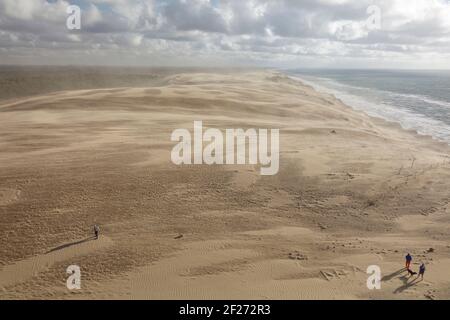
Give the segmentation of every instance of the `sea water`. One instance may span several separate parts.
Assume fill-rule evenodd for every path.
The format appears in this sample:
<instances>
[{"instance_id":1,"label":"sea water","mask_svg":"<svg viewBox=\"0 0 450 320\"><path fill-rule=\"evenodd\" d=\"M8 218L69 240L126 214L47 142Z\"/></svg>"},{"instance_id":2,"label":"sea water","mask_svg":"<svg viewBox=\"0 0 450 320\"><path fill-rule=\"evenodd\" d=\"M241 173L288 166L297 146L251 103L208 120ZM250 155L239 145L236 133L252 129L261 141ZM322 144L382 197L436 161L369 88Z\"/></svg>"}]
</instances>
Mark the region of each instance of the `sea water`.
<instances>
[{"instance_id":1,"label":"sea water","mask_svg":"<svg viewBox=\"0 0 450 320\"><path fill-rule=\"evenodd\" d=\"M349 70L321 69L314 70L310 69L286 71L291 75L299 78L319 91L331 93L348 105L355 109L386 120L400 123L403 128L416 130L420 134L429 135L438 140L444 141L450 144L450 71L385 70Z\"/></svg>"}]
</instances>

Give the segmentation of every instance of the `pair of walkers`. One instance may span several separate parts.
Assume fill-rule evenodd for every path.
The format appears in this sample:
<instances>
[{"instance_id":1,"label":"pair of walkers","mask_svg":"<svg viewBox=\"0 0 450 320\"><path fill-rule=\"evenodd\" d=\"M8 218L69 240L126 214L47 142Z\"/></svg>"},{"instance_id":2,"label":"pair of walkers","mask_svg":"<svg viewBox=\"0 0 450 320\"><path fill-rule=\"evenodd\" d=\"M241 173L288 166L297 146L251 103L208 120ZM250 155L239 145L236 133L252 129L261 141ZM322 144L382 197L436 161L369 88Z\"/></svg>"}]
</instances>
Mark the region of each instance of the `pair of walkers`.
<instances>
[{"instance_id":1,"label":"pair of walkers","mask_svg":"<svg viewBox=\"0 0 450 320\"><path fill-rule=\"evenodd\" d=\"M405 257L405 265L406 269L411 276L417 274L417 272L412 271L410 267L412 259L412 257L409 252ZM426 268L424 263L421 263L420 267L419 268L418 277L420 276L423 281L423 279Z\"/></svg>"}]
</instances>

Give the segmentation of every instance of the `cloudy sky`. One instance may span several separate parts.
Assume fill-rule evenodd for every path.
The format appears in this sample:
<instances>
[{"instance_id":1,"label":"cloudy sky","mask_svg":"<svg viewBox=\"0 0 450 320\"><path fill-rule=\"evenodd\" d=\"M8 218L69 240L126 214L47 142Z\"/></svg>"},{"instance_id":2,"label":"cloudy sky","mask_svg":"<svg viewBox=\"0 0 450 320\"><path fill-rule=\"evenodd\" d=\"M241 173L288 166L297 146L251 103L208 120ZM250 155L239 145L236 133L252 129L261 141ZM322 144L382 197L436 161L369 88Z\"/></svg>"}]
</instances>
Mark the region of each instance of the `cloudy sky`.
<instances>
[{"instance_id":1,"label":"cloudy sky","mask_svg":"<svg viewBox=\"0 0 450 320\"><path fill-rule=\"evenodd\" d=\"M427 68L450 69L450 0L164 0L0 0L0 64L87 64L169 66L256 66L287 67L384 68ZM69 30L66 25L68 5L78 5L81 9L81 30Z\"/></svg>"}]
</instances>

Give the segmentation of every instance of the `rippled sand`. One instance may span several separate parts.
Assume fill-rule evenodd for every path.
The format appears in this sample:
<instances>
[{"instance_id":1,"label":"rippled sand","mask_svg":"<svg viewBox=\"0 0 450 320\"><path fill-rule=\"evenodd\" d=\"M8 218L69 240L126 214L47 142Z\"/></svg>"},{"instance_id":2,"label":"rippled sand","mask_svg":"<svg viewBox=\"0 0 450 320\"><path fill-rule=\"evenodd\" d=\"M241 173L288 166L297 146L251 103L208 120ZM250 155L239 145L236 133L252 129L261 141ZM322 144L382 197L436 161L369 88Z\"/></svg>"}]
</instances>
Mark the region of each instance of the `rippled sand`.
<instances>
[{"instance_id":1,"label":"rippled sand","mask_svg":"<svg viewBox=\"0 0 450 320\"><path fill-rule=\"evenodd\" d=\"M450 154L448 146L354 111L331 96L324 95L282 74L270 71L202 72L174 73L160 72L153 83L105 88L71 90L69 85L61 91L24 97L9 97L0 103L0 298L102 299L107 298L247 298L307 299L332 298L365 299L369 298L424 299L450 298ZM170 134L176 127L192 130L193 120L203 120L203 127L228 128L280 128L280 172L273 176L260 176L258 165L209 166L205 165L175 166L170 160ZM406 252L412 252L414 270L421 260L427 263L425 281L413 281L400 272ZM82 290L70 291L66 288L66 267L72 264L80 265L82 274ZM366 268L374 264L380 266L383 278L382 290L368 290ZM98 240L90 239L93 224L100 224L102 237Z\"/></svg>"}]
</instances>

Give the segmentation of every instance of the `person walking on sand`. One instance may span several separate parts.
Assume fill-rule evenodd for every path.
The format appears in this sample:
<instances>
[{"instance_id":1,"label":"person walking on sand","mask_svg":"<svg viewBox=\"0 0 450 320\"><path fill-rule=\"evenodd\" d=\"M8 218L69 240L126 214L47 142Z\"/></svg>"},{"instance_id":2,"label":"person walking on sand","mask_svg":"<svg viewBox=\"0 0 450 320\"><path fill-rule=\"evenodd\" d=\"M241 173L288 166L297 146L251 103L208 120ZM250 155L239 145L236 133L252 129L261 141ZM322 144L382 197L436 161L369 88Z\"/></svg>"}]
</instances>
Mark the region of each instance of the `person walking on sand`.
<instances>
[{"instance_id":1,"label":"person walking on sand","mask_svg":"<svg viewBox=\"0 0 450 320\"><path fill-rule=\"evenodd\" d=\"M98 239L99 237L99 235L100 229L98 225L94 225L94 229L95 239Z\"/></svg>"},{"instance_id":2,"label":"person walking on sand","mask_svg":"<svg viewBox=\"0 0 450 320\"><path fill-rule=\"evenodd\" d=\"M419 276L421 276L421 280L423 280L424 275L426 268L425 269L425 265L426 264L422 263L419 268Z\"/></svg>"},{"instance_id":3,"label":"person walking on sand","mask_svg":"<svg viewBox=\"0 0 450 320\"><path fill-rule=\"evenodd\" d=\"M408 254L405 256L406 263L405 266L408 271L410 269L410 265L412 260L412 255L411 257L410 253L406 253Z\"/></svg>"}]
</instances>

